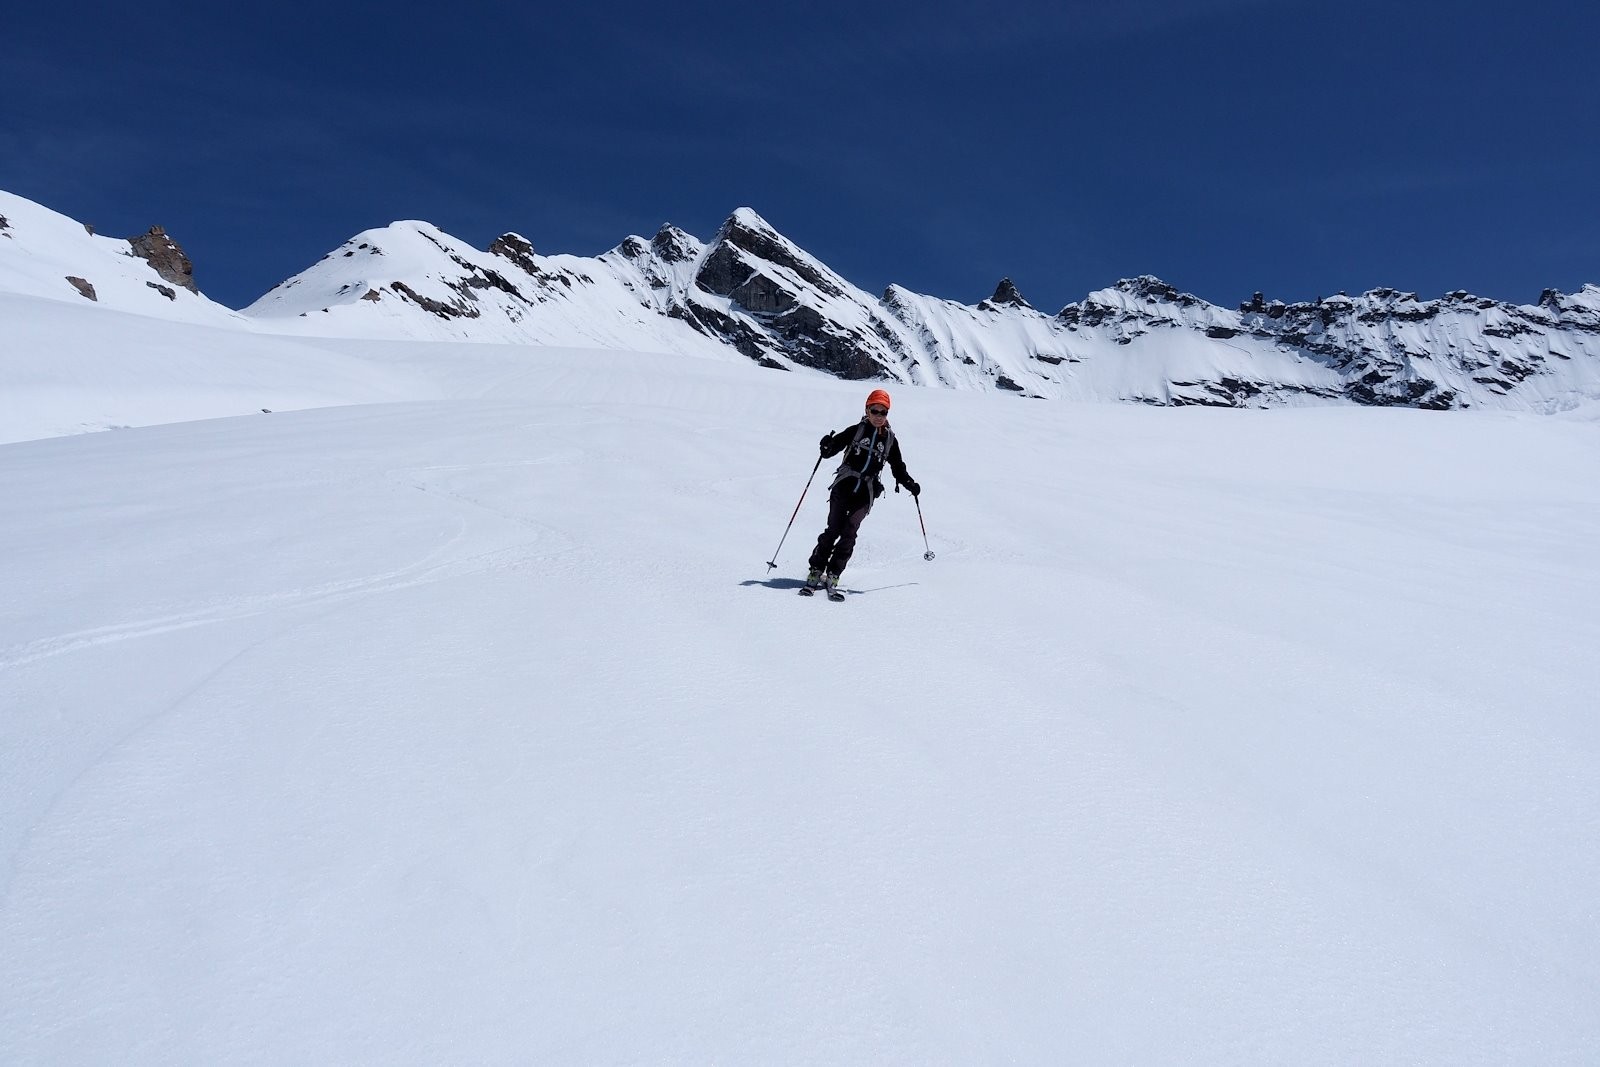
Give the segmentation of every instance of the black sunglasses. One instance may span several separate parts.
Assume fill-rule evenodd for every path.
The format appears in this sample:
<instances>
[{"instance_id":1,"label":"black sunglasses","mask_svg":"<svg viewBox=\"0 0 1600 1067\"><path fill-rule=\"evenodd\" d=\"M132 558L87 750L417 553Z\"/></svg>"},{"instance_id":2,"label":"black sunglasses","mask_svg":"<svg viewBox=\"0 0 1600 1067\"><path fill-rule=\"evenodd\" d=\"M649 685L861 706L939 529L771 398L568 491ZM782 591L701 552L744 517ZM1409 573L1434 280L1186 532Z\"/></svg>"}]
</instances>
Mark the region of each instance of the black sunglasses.
<instances>
[{"instance_id":1,"label":"black sunglasses","mask_svg":"<svg viewBox=\"0 0 1600 1067\"><path fill-rule=\"evenodd\" d=\"M866 410L869 415L878 416L886 416L888 413L888 408L880 406L869 406Z\"/></svg>"}]
</instances>

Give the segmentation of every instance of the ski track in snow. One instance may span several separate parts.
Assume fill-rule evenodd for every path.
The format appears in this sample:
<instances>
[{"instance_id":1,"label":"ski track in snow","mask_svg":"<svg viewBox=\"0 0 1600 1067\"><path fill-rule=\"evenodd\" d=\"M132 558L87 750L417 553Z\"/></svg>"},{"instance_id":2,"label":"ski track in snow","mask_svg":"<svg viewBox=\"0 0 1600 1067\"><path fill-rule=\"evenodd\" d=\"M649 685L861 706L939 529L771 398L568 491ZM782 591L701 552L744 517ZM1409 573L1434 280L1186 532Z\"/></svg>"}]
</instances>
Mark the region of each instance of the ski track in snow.
<instances>
[{"instance_id":1,"label":"ski track in snow","mask_svg":"<svg viewBox=\"0 0 1600 1067\"><path fill-rule=\"evenodd\" d=\"M511 547L463 556L451 556L451 549L466 538L469 523L462 520L456 535L417 561L392 571L260 596L235 598L179 613L53 636L0 652L0 670L17 668L43 659L119 642L142 639L193 627L204 626L387 592L486 570L514 567L528 556L527 548L540 542L538 538ZM452 492L442 486L413 484L413 488L482 510L544 534L551 533L534 522Z\"/></svg>"},{"instance_id":2,"label":"ski track in snow","mask_svg":"<svg viewBox=\"0 0 1600 1067\"><path fill-rule=\"evenodd\" d=\"M400 589L486 570L513 568L528 559L531 546L540 545L544 557L575 552L576 543L545 525L450 488L448 474L472 471L512 471L573 461L583 453L570 449L533 459L481 464L430 465L386 470L385 477L420 492L492 515L535 533L535 538L509 546L464 556L452 554L452 549L467 538L471 523L461 517L455 534L419 559L395 570L259 596L234 598L182 612L42 638L22 646L0 649L0 670L19 667L44 659L118 642L145 638L188 628L238 620L268 613Z\"/></svg>"}]
</instances>

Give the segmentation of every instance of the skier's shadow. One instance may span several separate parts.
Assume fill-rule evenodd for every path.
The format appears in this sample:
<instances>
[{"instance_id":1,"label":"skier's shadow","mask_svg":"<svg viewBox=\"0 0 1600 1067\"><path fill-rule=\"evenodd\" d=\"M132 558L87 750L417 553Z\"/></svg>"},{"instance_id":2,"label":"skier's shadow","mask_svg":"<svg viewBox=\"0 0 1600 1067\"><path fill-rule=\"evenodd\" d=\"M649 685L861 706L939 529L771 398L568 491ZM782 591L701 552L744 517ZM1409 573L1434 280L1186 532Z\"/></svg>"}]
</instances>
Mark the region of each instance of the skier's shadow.
<instances>
[{"instance_id":1,"label":"skier's shadow","mask_svg":"<svg viewBox=\"0 0 1600 1067\"><path fill-rule=\"evenodd\" d=\"M804 580L792 578L769 578L764 580L754 579L744 581L740 583L742 587L760 586L776 590L797 590L805 585Z\"/></svg>"}]
</instances>

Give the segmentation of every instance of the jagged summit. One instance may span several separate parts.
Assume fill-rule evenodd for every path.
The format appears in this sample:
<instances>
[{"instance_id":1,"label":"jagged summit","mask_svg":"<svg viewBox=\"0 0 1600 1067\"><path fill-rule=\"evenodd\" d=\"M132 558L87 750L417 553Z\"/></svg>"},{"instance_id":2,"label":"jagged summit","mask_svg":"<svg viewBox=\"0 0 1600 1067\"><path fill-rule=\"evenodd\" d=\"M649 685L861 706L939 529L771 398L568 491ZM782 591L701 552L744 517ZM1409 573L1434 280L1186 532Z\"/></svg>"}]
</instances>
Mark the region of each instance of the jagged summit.
<instances>
[{"instance_id":1,"label":"jagged summit","mask_svg":"<svg viewBox=\"0 0 1600 1067\"><path fill-rule=\"evenodd\" d=\"M1006 277L999 282L993 295L986 301L982 302L979 306L998 306L1022 309L1033 310L1032 306L1022 296L1010 278Z\"/></svg>"},{"instance_id":2,"label":"jagged summit","mask_svg":"<svg viewBox=\"0 0 1600 1067\"><path fill-rule=\"evenodd\" d=\"M1065 306L1056 317L1069 326L1096 326L1109 320L1138 320L1163 324L1169 321L1210 320L1207 309L1220 310L1192 294L1184 293L1154 275L1144 275L1121 279L1113 285L1090 294L1081 301Z\"/></svg>"},{"instance_id":3,"label":"jagged summit","mask_svg":"<svg viewBox=\"0 0 1600 1067\"><path fill-rule=\"evenodd\" d=\"M802 284L814 287L830 298L840 296L847 284L820 262L780 233L751 208L739 208L724 222L713 239L697 280L710 292L726 295L751 280L752 274L771 274L764 267L790 272ZM776 288L783 289L785 285L777 283Z\"/></svg>"},{"instance_id":4,"label":"jagged summit","mask_svg":"<svg viewBox=\"0 0 1600 1067\"><path fill-rule=\"evenodd\" d=\"M650 241L650 247L664 262L671 263L687 262L698 258L704 251L705 246L701 241L677 226L668 223L662 225Z\"/></svg>"},{"instance_id":5,"label":"jagged summit","mask_svg":"<svg viewBox=\"0 0 1600 1067\"><path fill-rule=\"evenodd\" d=\"M1026 397L1241 406L1352 402L1435 408L1492 407L1557 410L1600 396L1600 286L1586 284L1574 295L1546 289L1536 304L1516 305L1455 291L1433 300L1388 287L1292 304L1255 294L1235 308L1221 308L1149 274L1119 280L1050 315L1035 310L1007 277L977 306L924 295L890 284L879 298L859 289L746 206L732 212L707 243L669 223L648 239L632 235L601 256L538 255L528 237L508 230L480 250L422 220L404 220L359 233L237 314L167 280L128 243L93 236L84 226L21 198L0 193L0 291L317 336L437 339L686 353L709 358L750 360L766 367L952 388L994 390ZM182 279L193 274L151 231L153 256Z\"/></svg>"},{"instance_id":6,"label":"jagged summit","mask_svg":"<svg viewBox=\"0 0 1600 1067\"><path fill-rule=\"evenodd\" d=\"M1191 307L1206 303L1202 299L1191 294L1183 292L1156 276L1147 274L1118 280L1112 288L1116 291L1152 303L1170 303L1183 307Z\"/></svg>"}]
</instances>

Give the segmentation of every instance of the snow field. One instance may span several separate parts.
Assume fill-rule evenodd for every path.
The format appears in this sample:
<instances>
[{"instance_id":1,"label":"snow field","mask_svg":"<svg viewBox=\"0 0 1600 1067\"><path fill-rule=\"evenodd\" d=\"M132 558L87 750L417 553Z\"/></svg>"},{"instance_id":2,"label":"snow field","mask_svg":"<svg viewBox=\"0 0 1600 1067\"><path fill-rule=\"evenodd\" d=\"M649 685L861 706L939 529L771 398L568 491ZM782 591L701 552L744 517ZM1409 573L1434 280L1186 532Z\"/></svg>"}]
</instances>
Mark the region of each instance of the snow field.
<instances>
[{"instance_id":1,"label":"snow field","mask_svg":"<svg viewBox=\"0 0 1600 1067\"><path fill-rule=\"evenodd\" d=\"M0 463L0 1062L846 1061L1579 1062L1600 1044L1600 932L1591 903L1600 872L1600 729L1595 723L1600 443L1592 422L1339 408L1241 413L1033 403L1007 396L896 389L894 417L939 558L928 564L911 498L889 492L866 522L843 605L793 595L825 510L826 462L770 576L765 565L814 463L816 438L853 417L866 387L682 357L324 341L351 405L5 445ZM224 380L247 411L257 384Z\"/></svg>"}]
</instances>

